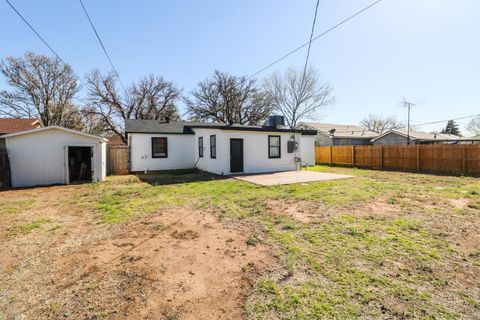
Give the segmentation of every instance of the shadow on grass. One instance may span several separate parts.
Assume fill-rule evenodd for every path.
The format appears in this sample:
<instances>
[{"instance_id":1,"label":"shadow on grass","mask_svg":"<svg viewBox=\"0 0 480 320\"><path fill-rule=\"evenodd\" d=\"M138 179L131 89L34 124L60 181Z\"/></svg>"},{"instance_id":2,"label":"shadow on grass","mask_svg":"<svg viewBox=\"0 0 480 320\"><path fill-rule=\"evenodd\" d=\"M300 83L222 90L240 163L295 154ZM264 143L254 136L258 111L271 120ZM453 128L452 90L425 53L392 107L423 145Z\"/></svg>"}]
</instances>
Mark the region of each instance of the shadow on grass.
<instances>
[{"instance_id":1,"label":"shadow on grass","mask_svg":"<svg viewBox=\"0 0 480 320\"><path fill-rule=\"evenodd\" d=\"M230 177L222 176L206 172L196 169L185 169L183 170L173 170L157 171L153 171L146 173L137 173L136 176L142 181L150 184L154 186L163 185L181 184L199 182L228 179Z\"/></svg>"}]
</instances>

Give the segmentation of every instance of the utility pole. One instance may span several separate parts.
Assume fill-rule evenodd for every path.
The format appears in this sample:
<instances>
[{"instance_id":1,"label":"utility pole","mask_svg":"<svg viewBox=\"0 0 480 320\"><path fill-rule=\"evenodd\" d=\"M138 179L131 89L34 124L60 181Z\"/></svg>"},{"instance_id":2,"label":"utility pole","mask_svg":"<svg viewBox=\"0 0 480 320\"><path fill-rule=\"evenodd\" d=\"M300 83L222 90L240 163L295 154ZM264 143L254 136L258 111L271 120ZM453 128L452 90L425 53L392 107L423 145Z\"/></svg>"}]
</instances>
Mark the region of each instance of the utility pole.
<instances>
[{"instance_id":1,"label":"utility pole","mask_svg":"<svg viewBox=\"0 0 480 320\"><path fill-rule=\"evenodd\" d=\"M414 106L416 106L416 104L409 102L408 102L404 97L403 106L408 108L408 112L407 129L407 145L410 145L410 118L411 108Z\"/></svg>"}]
</instances>

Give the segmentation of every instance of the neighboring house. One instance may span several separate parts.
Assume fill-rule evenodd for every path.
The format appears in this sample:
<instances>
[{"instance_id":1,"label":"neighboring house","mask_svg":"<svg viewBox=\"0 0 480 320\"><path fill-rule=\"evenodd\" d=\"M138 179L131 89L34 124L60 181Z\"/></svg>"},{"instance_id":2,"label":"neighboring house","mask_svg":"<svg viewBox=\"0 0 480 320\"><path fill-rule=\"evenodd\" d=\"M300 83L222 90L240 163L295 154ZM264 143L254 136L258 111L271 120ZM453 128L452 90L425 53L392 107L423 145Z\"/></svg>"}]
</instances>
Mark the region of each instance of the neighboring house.
<instances>
[{"instance_id":1,"label":"neighboring house","mask_svg":"<svg viewBox=\"0 0 480 320\"><path fill-rule=\"evenodd\" d=\"M466 139L451 134L431 133L414 131L410 131L409 134L410 144L444 144L463 143ZM408 135L406 130L390 130L372 139L374 145L406 145Z\"/></svg>"},{"instance_id":2,"label":"neighboring house","mask_svg":"<svg viewBox=\"0 0 480 320\"><path fill-rule=\"evenodd\" d=\"M377 137L379 133L372 132L358 126L352 125L330 124L310 122L300 122L298 128L317 130L318 134L315 138L315 144L318 146L327 146L350 145L371 145L371 139Z\"/></svg>"},{"instance_id":3,"label":"neighboring house","mask_svg":"<svg viewBox=\"0 0 480 320\"><path fill-rule=\"evenodd\" d=\"M0 118L0 136L6 134L13 133L21 131L29 130L42 127L40 121L36 119L24 118Z\"/></svg>"},{"instance_id":4,"label":"neighboring house","mask_svg":"<svg viewBox=\"0 0 480 320\"><path fill-rule=\"evenodd\" d=\"M128 137L130 152L130 169L134 172L140 171L182 169L196 168L217 174L254 173L296 170L298 157L304 163L314 165L315 161L314 140L316 130L292 130L277 126L249 126L214 123L184 122L163 122L156 120L126 120L125 127Z\"/></svg>"},{"instance_id":5,"label":"neighboring house","mask_svg":"<svg viewBox=\"0 0 480 320\"><path fill-rule=\"evenodd\" d=\"M106 177L106 147L107 139L61 127L52 126L7 134L1 137L5 140L10 164L11 180L12 187L24 187L40 185L67 184L71 183L101 181Z\"/></svg>"}]
</instances>

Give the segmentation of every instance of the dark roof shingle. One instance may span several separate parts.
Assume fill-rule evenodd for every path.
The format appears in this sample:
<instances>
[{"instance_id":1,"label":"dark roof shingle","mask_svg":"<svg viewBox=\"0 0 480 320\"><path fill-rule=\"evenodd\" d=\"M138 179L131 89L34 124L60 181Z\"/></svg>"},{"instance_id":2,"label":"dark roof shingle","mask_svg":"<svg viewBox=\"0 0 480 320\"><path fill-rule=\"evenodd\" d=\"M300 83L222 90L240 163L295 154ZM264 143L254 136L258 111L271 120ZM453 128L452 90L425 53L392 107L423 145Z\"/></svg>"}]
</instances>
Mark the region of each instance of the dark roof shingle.
<instances>
[{"instance_id":1,"label":"dark roof shingle","mask_svg":"<svg viewBox=\"0 0 480 320\"><path fill-rule=\"evenodd\" d=\"M194 122L184 121L175 121L167 122L156 120L139 120L127 119L125 122L125 131L128 133L151 133L174 134L193 134L192 128L203 128L216 129L229 130L252 131L288 132L293 132L293 130L286 128L277 128L262 126L252 126L235 124L231 125L223 123ZM316 135L316 130L295 130L304 134Z\"/></svg>"}]
</instances>

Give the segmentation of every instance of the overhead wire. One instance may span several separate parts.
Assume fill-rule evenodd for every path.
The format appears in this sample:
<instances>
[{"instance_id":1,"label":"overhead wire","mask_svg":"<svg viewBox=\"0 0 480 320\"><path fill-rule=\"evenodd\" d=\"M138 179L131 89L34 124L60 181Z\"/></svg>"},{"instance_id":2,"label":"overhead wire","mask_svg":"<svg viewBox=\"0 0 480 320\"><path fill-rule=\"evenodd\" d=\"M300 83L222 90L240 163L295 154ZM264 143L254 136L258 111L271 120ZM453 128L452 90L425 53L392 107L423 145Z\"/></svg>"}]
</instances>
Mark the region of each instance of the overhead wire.
<instances>
[{"instance_id":1,"label":"overhead wire","mask_svg":"<svg viewBox=\"0 0 480 320\"><path fill-rule=\"evenodd\" d=\"M12 9L21 19L35 34L44 44L54 55L56 57L60 60L63 64L68 65L61 57L46 40L45 38L41 36L39 32L34 28L32 24L27 21L27 20L13 4L8 0L4 0ZM77 77L77 78L81 83L85 85L85 83L80 79L82 78Z\"/></svg>"},{"instance_id":2,"label":"overhead wire","mask_svg":"<svg viewBox=\"0 0 480 320\"><path fill-rule=\"evenodd\" d=\"M255 72L245 79L248 80L253 78L264 71L295 53L322 37L346 23L365 12L366 11L375 6L385 0L378 0L360 10L326 30L318 35L314 37L309 41L303 44L269 64Z\"/></svg>"},{"instance_id":3,"label":"overhead wire","mask_svg":"<svg viewBox=\"0 0 480 320\"><path fill-rule=\"evenodd\" d=\"M99 35L95 26L94 25L92 20L82 0L79 0L79 1L88 20L94 32L99 43L111 66L125 93L129 93L128 92L121 79L118 72L111 59L102 40Z\"/></svg>"}]
</instances>

